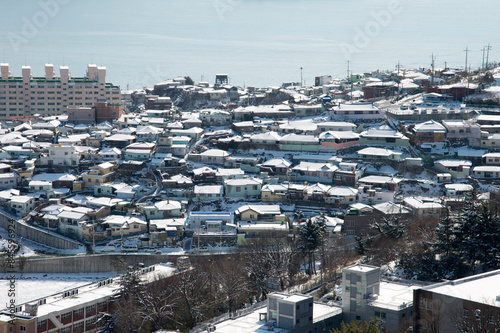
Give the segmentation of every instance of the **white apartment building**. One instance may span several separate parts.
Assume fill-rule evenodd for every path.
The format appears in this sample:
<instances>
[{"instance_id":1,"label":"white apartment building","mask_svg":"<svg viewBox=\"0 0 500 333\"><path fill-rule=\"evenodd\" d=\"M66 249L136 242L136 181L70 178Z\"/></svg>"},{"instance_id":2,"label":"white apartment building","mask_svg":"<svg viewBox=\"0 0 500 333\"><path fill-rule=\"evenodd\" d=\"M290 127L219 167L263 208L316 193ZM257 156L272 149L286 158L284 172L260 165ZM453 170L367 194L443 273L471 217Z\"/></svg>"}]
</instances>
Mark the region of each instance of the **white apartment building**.
<instances>
[{"instance_id":1,"label":"white apartment building","mask_svg":"<svg viewBox=\"0 0 500 333\"><path fill-rule=\"evenodd\" d=\"M121 103L121 95L119 87L105 81L106 75L106 68L92 64L88 64L86 76L72 78L68 66L61 66L59 76L55 75L53 64L45 64L45 77L34 77L29 66L22 66L22 76L16 77L9 72L9 64L1 63L0 68L0 120L11 119L19 119L37 114L44 116L52 116L64 113L69 106L92 106L97 99L104 100L110 103Z\"/></svg>"}]
</instances>

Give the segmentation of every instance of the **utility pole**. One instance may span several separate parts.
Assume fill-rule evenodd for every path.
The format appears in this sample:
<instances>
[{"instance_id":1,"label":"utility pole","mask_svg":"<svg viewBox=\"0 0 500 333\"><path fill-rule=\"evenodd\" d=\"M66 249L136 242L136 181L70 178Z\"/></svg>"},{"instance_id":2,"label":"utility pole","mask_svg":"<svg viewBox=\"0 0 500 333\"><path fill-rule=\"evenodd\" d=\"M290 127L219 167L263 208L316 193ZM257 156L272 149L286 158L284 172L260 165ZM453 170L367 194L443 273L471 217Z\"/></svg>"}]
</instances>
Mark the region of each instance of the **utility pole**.
<instances>
[{"instance_id":1,"label":"utility pole","mask_svg":"<svg viewBox=\"0 0 500 333\"><path fill-rule=\"evenodd\" d=\"M483 47L482 50L482 63L481 72L484 72L485 64L485 55L486 47Z\"/></svg>"},{"instance_id":2,"label":"utility pole","mask_svg":"<svg viewBox=\"0 0 500 333\"><path fill-rule=\"evenodd\" d=\"M397 69L398 83L398 101L400 98L401 92L400 85L401 81L400 76L400 62L398 61Z\"/></svg>"},{"instance_id":3,"label":"utility pole","mask_svg":"<svg viewBox=\"0 0 500 333\"><path fill-rule=\"evenodd\" d=\"M469 50L468 47L466 47L465 52L466 52L465 63L465 74L467 82L467 88L465 100L467 99L468 95L469 80L468 75L468 71L467 67L468 63L468 54Z\"/></svg>"},{"instance_id":4,"label":"utility pole","mask_svg":"<svg viewBox=\"0 0 500 333\"><path fill-rule=\"evenodd\" d=\"M463 51L466 53L465 62L465 66L464 68L465 72L466 77L468 73L468 54L469 50L467 46L466 49Z\"/></svg>"},{"instance_id":5,"label":"utility pole","mask_svg":"<svg viewBox=\"0 0 500 333\"><path fill-rule=\"evenodd\" d=\"M487 50L486 65L486 70L490 69L489 68L489 52L491 49L490 43L488 43Z\"/></svg>"},{"instance_id":6,"label":"utility pole","mask_svg":"<svg viewBox=\"0 0 500 333\"><path fill-rule=\"evenodd\" d=\"M431 66L432 66L431 81L431 86L434 86L434 82L435 68L435 58L433 54L433 52L431 56L432 61Z\"/></svg>"},{"instance_id":7,"label":"utility pole","mask_svg":"<svg viewBox=\"0 0 500 333\"><path fill-rule=\"evenodd\" d=\"M300 67L301 79L301 88L303 85L303 67Z\"/></svg>"},{"instance_id":8,"label":"utility pole","mask_svg":"<svg viewBox=\"0 0 500 333\"><path fill-rule=\"evenodd\" d=\"M349 76L350 70L350 60L348 60L347 63L347 80L350 80L350 74Z\"/></svg>"}]
</instances>

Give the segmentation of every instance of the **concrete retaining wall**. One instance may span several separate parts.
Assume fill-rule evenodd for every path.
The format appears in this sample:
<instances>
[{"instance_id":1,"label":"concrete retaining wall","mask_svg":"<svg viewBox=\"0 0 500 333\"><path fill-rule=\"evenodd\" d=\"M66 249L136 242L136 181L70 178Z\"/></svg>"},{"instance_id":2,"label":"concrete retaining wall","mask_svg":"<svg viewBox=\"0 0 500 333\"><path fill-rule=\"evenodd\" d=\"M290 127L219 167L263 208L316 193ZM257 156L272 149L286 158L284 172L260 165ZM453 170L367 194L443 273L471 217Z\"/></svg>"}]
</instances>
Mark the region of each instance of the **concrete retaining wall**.
<instances>
[{"instance_id":1,"label":"concrete retaining wall","mask_svg":"<svg viewBox=\"0 0 500 333\"><path fill-rule=\"evenodd\" d=\"M46 231L29 225L23 221L19 221L8 216L4 213L0 211L0 227L8 230L10 222L14 224L16 237L19 240L20 237L22 237L41 244L60 249L77 249L82 245L77 242L67 238Z\"/></svg>"}]
</instances>

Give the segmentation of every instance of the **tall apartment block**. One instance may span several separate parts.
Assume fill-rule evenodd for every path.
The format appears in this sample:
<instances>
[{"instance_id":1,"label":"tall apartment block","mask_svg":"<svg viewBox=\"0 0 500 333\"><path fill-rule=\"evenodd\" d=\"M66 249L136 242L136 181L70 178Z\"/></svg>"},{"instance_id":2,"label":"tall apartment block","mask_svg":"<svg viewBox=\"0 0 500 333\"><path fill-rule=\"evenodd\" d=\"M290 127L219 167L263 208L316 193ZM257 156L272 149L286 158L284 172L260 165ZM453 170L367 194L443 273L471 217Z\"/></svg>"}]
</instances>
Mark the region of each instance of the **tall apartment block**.
<instances>
[{"instance_id":1,"label":"tall apartment block","mask_svg":"<svg viewBox=\"0 0 500 333\"><path fill-rule=\"evenodd\" d=\"M106 83L106 68L91 64L87 68L87 74L83 77L74 78L70 75L68 66L61 66L59 70L59 76L55 75L53 64L45 64L45 77L33 77L30 66L22 66L22 77L15 77L11 75L8 64L0 64L0 120L17 119L27 119L36 114L43 116L53 116L66 112L68 107L78 107L93 106L96 101L105 101L109 104L120 104L121 98L120 88L110 83Z\"/></svg>"}]
</instances>

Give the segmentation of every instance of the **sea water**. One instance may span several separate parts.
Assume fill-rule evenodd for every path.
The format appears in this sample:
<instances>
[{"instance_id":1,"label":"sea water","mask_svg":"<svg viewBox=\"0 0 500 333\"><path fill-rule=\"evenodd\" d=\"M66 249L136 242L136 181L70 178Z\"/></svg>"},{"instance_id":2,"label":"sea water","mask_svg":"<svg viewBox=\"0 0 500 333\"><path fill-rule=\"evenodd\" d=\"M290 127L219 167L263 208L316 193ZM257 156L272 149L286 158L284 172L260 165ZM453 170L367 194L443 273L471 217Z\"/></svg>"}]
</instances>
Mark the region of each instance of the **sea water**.
<instances>
[{"instance_id":1,"label":"sea water","mask_svg":"<svg viewBox=\"0 0 500 333\"><path fill-rule=\"evenodd\" d=\"M500 8L500 2L492 0L461 1L453 0L214 0L148 0L144 1L118 0L27 0L2 3L0 25L0 62L9 62L13 76L21 76L21 65L30 65L35 76L44 76L44 63L54 63L57 75L59 66L67 65L73 77L83 76L89 62L107 67L107 81L125 88L137 89L166 79L189 75L193 80L213 82L217 73L229 74L231 84L242 86L277 86L283 82L303 80L304 84L313 84L315 75L346 77L348 68L353 73L362 73L377 70L394 70L399 62L401 69L409 68L430 67L434 54L436 67L464 67L467 47L468 65L475 69L483 64L483 48L490 43L489 61L498 60L500 22L497 18Z\"/></svg>"}]
</instances>

